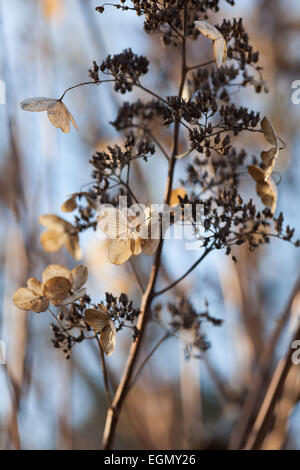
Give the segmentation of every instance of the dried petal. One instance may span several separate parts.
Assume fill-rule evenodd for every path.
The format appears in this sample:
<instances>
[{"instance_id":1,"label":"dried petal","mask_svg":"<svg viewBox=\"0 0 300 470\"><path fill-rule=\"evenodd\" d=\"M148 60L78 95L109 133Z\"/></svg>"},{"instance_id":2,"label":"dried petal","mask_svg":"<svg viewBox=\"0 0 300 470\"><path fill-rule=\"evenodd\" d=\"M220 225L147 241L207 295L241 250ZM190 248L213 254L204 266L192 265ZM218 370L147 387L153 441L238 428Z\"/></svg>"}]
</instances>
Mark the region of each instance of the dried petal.
<instances>
[{"instance_id":1,"label":"dried petal","mask_svg":"<svg viewBox=\"0 0 300 470\"><path fill-rule=\"evenodd\" d=\"M24 110L32 112L40 112L48 110L48 108L54 106L57 102L57 100L55 99L44 97L36 97L34 98L29 98L24 100L20 103L20 107Z\"/></svg>"},{"instance_id":2,"label":"dried petal","mask_svg":"<svg viewBox=\"0 0 300 470\"><path fill-rule=\"evenodd\" d=\"M119 265L125 262L131 257L132 253L130 245L130 239L122 239L118 240L112 240L110 244L108 254L108 258L111 263Z\"/></svg>"},{"instance_id":3,"label":"dried petal","mask_svg":"<svg viewBox=\"0 0 300 470\"><path fill-rule=\"evenodd\" d=\"M66 268L63 266L57 264L54 264L47 266L47 268L43 271L42 278L43 283L47 282L50 279L56 277L62 277L68 279L68 280L72 286L73 282L73 276L71 272Z\"/></svg>"},{"instance_id":4,"label":"dried petal","mask_svg":"<svg viewBox=\"0 0 300 470\"><path fill-rule=\"evenodd\" d=\"M110 323L110 318L108 314L105 310L100 307L97 308L99 309L87 309L85 312L85 317L88 324L91 328L95 330L96 333L100 333L103 329L105 327L109 325Z\"/></svg>"},{"instance_id":5,"label":"dried petal","mask_svg":"<svg viewBox=\"0 0 300 470\"><path fill-rule=\"evenodd\" d=\"M66 106L65 106L68 116L72 123L72 124L77 131L79 130L78 126L73 116Z\"/></svg>"},{"instance_id":6,"label":"dried petal","mask_svg":"<svg viewBox=\"0 0 300 470\"><path fill-rule=\"evenodd\" d=\"M263 183L258 183L256 187L257 193L260 197L264 205L270 208L271 208L272 213L274 213L276 209L277 201L277 193L272 183L268 182L261 182Z\"/></svg>"},{"instance_id":7,"label":"dried petal","mask_svg":"<svg viewBox=\"0 0 300 470\"><path fill-rule=\"evenodd\" d=\"M126 216L123 212L112 207L103 207L100 211L98 218L98 226L103 233L107 236L112 239L125 239L129 238L129 222Z\"/></svg>"},{"instance_id":8,"label":"dried petal","mask_svg":"<svg viewBox=\"0 0 300 470\"><path fill-rule=\"evenodd\" d=\"M76 292L76 290L81 288L86 282L88 278L88 268L82 265L78 265L71 271L73 278L73 288Z\"/></svg>"},{"instance_id":9,"label":"dried petal","mask_svg":"<svg viewBox=\"0 0 300 470\"><path fill-rule=\"evenodd\" d=\"M222 37L222 35L219 30L218 30L207 21L205 20L198 20L194 22L194 23L197 29L206 37L207 37L212 40L215 40L221 37Z\"/></svg>"},{"instance_id":10,"label":"dried petal","mask_svg":"<svg viewBox=\"0 0 300 470\"><path fill-rule=\"evenodd\" d=\"M31 311L29 310L39 313L44 311L48 309L49 304L49 300L45 299L38 295L37 295L31 290L27 288L19 288L15 293L13 297L13 301L16 306L22 310Z\"/></svg>"},{"instance_id":11,"label":"dried petal","mask_svg":"<svg viewBox=\"0 0 300 470\"><path fill-rule=\"evenodd\" d=\"M29 289L37 295L41 296L42 294L42 283L35 278L33 277L32 277L27 280L27 285L28 289Z\"/></svg>"},{"instance_id":12,"label":"dried petal","mask_svg":"<svg viewBox=\"0 0 300 470\"><path fill-rule=\"evenodd\" d=\"M69 230L73 228L71 224L60 217L53 214L44 214L46 215L41 215L38 220L41 225L47 228L65 231Z\"/></svg>"},{"instance_id":13,"label":"dried petal","mask_svg":"<svg viewBox=\"0 0 300 470\"><path fill-rule=\"evenodd\" d=\"M223 37L220 37L214 41L213 49L215 62L218 68L222 65L222 63L226 61L227 53L227 48L226 43Z\"/></svg>"},{"instance_id":14,"label":"dried petal","mask_svg":"<svg viewBox=\"0 0 300 470\"><path fill-rule=\"evenodd\" d=\"M61 209L64 212L72 212L77 208L76 195L75 195L68 199L62 204Z\"/></svg>"},{"instance_id":15,"label":"dried petal","mask_svg":"<svg viewBox=\"0 0 300 470\"><path fill-rule=\"evenodd\" d=\"M52 230L48 230L41 234L40 236L40 240L43 247L47 252L55 252L59 250L64 244L66 240L67 235L63 232L54 229Z\"/></svg>"},{"instance_id":16,"label":"dried petal","mask_svg":"<svg viewBox=\"0 0 300 470\"><path fill-rule=\"evenodd\" d=\"M276 159L279 153L279 149L277 148L273 148L268 151L262 152L261 153L261 157L266 166L265 173L265 180L267 181L270 177L272 173L273 169L275 165Z\"/></svg>"},{"instance_id":17,"label":"dried petal","mask_svg":"<svg viewBox=\"0 0 300 470\"><path fill-rule=\"evenodd\" d=\"M185 82L182 93L182 99L186 102L188 102L192 97L192 92L191 87L188 81L185 81Z\"/></svg>"},{"instance_id":18,"label":"dried petal","mask_svg":"<svg viewBox=\"0 0 300 470\"><path fill-rule=\"evenodd\" d=\"M58 305L65 299L70 296L72 286L69 280L64 277L54 277L47 280L43 285L43 295L48 298L53 305Z\"/></svg>"},{"instance_id":19,"label":"dried petal","mask_svg":"<svg viewBox=\"0 0 300 470\"><path fill-rule=\"evenodd\" d=\"M264 117L264 118L261 122L261 128L263 132L264 136L269 143L276 146L277 148L277 139L275 131L272 125L266 117Z\"/></svg>"},{"instance_id":20,"label":"dried petal","mask_svg":"<svg viewBox=\"0 0 300 470\"><path fill-rule=\"evenodd\" d=\"M101 333L100 338L100 343L103 350L106 355L110 356L114 351L116 343L116 330L114 324L110 321L109 325L104 327Z\"/></svg>"},{"instance_id":21,"label":"dried petal","mask_svg":"<svg viewBox=\"0 0 300 470\"><path fill-rule=\"evenodd\" d=\"M141 243L141 239L137 237L132 237L130 240L130 249L132 254L135 255L139 255L142 251Z\"/></svg>"},{"instance_id":22,"label":"dried petal","mask_svg":"<svg viewBox=\"0 0 300 470\"><path fill-rule=\"evenodd\" d=\"M69 133L70 131L70 119L67 110L66 106L61 101L57 101L54 105L49 107L47 111L50 122L56 127L60 129L65 133Z\"/></svg>"},{"instance_id":23,"label":"dried petal","mask_svg":"<svg viewBox=\"0 0 300 470\"><path fill-rule=\"evenodd\" d=\"M248 172L250 175L257 183L264 182L265 178L265 173L262 169L255 165L248 165L247 168Z\"/></svg>"},{"instance_id":24,"label":"dried petal","mask_svg":"<svg viewBox=\"0 0 300 470\"><path fill-rule=\"evenodd\" d=\"M262 151L261 154L261 158L263 162L266 166L270 166L273 162L273 159L277 158L278 154L279 153L277 148L272 148L267 151Z\"/></svg>"}]
</instances>

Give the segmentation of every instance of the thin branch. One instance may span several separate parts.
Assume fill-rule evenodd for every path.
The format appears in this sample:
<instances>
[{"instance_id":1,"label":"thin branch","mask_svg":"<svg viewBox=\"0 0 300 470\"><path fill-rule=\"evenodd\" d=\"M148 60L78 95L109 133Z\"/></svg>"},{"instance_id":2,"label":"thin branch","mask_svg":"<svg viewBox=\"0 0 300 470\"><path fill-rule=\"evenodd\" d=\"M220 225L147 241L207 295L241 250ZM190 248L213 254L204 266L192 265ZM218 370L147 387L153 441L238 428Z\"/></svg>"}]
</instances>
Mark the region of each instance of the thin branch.
<instances>
[{"instance_id":1,"label":"thin branch","mask_svg":"<svg viewBox=\"0 0 300 470\"><path fill-rule=\"evenodd\" d=\"M247 442L244 448L246 450L260 449L266 435L270 430L272 426L273 420L272 418L276 404L282 392L286 379L291 368L294 367L292 360L292 356L294 351L291 347L292 341L299 339L300 331L300 326L298 322L298 326L293 336L293 338L288 348L284 358L280 360L274 374L254 424Z\"/></svg>"},{"instance_id":2,"label":"thin branch","mask_svg":"<svg viewBox=\"0 0 300 470\"><path fill-rule=\"evenodd\" d=\"M96 339L99 349L100 358L103 376L105 389L108 405L109 406L111 405L112 399L109 388L109 383L107 370L105 362L105 358L104 354L98 335L96 335Z\"/></svg>"},{"instance_id":3,"label":"thin branch","mask_svg":"<svg viewBox=\"0 0 300 470\"><path fill-rule=\"evenodd\" d=\"M168 286L159 291L153 293L154 297L161 295L174 287L192 272L213 249L213 244L211 244L205 251L201 256L185 273L179 278Z\"/></svg>"},{"instance_id":4,"label":"thin branch","mask_svg":"<svg viewBox=\"0 0 300 470\"><path fill-rule=\"evenodd\" d=\"M200 64L188 67L187 66L187 70L188 72L192 70L206 66L214 63L214 60L210 60L210 61Z\"/></svg>"},{"instance_id":5,"label":"thin branch","mask_svg":"<svg viewBox=\"0 0 300 470\"><path fill-rule=\"evenodd\" d=\"M170 332L168 330L162 337L155 345L150 352L145 358L139 367L131 381L129 386L129 390L131 390L135 384L146 364L153 355L157 350L162 343L170 337L172 336Z\"/></svg>"},{"instance_id":6,"label":"thin branch","mask_svg":"<svg viewBox=\"0 0 300 470\"><path fill-rule=\"evenodd\" d=\"M168 104L168 103L165 99L158 95L156 93L145 87L139 83L133 83L131 84L141 89L147 93L151 95L160 101L164 102L167 106Z\"/></svg>"},{"instance_id":7,"label":"thin branch","mask_svg":"<svg viewBox=\"0 0 300 470\"><path fill-rule=\"evenodd\" d=\"M83 82L70 87L65 90L62 95L59 99L58 101L62 101L67 92L76 88L79 87L92 84L97 85L101 84L102 83L111 82L115 82L115 79L108 79L106 80L102 80L97 82L93 81Z\"/></svg>"},{"instance_id":8,"label":"thin branch","mask_svg":"<svg viewBox=\"0 0 300 470\"><path fill-rule=\"evenodd\" d=\"M240 449L248 436L249 426L257 407L265 380L268 375L267 373L271 363L272 363L272 357L283 330L290 316L291 307L294 299L300 290L300 276L296 282L283 312L279 318L274 329L265 343L265 347L261 355L261 359L251 381L252 385L247 395L237 423L230 440L229 450Z\"/></svg>"}]
</instances>

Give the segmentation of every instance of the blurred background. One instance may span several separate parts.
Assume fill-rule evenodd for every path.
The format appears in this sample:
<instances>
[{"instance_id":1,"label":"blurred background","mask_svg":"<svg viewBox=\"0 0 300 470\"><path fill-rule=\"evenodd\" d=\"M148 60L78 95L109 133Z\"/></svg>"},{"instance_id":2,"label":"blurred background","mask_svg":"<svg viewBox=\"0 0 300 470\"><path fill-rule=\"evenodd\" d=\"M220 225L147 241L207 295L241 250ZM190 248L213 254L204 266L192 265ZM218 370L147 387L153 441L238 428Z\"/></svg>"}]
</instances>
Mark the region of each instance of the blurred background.
<instances>
[{"instance_id":1,"label":"blurred background","mask_svg":"<svg viewBox=\"0 0 300 470\"><path fill-rule=\"evenodd\" d=\"M41 229L37 219L40 214L53 213L65 217L59 208L66 198L91 180L91 167L88 162L93 152L120 141L120 137L108 122L113 120L122 101L133 101L138 94L116 95L109 85L80 87L67 94L64 101L76 119L80 130L64 134L49 124L46 113L24 113L17 104L30 96L46 96L58 98L67 87L88 79L87 71L95 59L98 63L110 53L117 53L128 47L150 59L150 73L144 81L167 96L177 87L178 68L170 50L163 47L158 35L150 36L143 33L143 19L132 12L122 12L108 7L102 16L94 10L101 3L95 0L0 0L0 79L6 83L6 104L0 105L0 227L1 241L0 302L0 338L7 346L7 366L0 365L0 448L47 449L99 449L105 419L106 403L97 349L86 343L75 346L69 362L51 343L50 317L19 311L11 302L12 295L31 275L40 278L43 268L50 263L58 263L72 268L75 264L64 250L50 255L42 250L39 240ZM282 315L286 313L276 347L267 362L266 382L261 387L263 397L280 358L285 355L300 306L300 252L293 245L274 239L271 244L251 253L241 247L236 254L240 262L235 264L221 252L213 252L180 287L200 311L208 300L210 313L225 321L221 327L206 326L205 334L211 346L202 359L185 360L182 342L176 338L169 338L150 360L126 401L117 434L116 449L221 449L238 447L243 425L244 402L252 388L254 365L260 361L266 344ZM300 6L293 0L240 0L233 9L223 2L220 14L212 17L211 23L221 22L223 18L243 17L255 49L259 50L264 77L268 82L269 93L256 95L250 88L242 89L236 96L237 101L268 116L287 146L278 159L276 170L283 178L278 186L278 212L283 211L287 222L300 233L299 203L300 199L299 129L300 123L300 105L291 104L292 81L300 79ZM88 292L99 302L107 291L117 295L125 291L139 308L140 295L129 265L118 267L108 263L105 241L99 239L94 232L88 232L79 238L84 255L82 263L89 267ZM292 368L281 398L277 403L273 430L260 448L300 448L300 379ZM146 164L137 160L135 167L137 192L142 201L161 202L167 166L161 155ZM198 256L195 252L183 252L183 241L169 240L164 249L165 282L175 279L187 269ZM129 333L119 333L116 352L107 362L113 384L117 383L126 359L130 340ZM142 354L146 354L164 332L154 324L148 330ZM193 45L195 63L210 57L211 49ZM137 263L146 281L151 265L151 258L139 257ZM240 144L254 154L262 143L246 138ZM184 175L187 162L182 159L177 168L177 184Z\"/></svg>"}]
</instances>

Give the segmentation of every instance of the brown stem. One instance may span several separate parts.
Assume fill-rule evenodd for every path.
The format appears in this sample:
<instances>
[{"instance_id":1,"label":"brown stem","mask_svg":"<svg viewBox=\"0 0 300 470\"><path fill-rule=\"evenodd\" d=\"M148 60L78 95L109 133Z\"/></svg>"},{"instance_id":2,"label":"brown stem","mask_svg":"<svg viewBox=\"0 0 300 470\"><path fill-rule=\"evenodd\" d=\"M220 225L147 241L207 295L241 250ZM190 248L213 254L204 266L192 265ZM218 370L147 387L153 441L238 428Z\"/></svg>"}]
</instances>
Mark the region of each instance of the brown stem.
<instances>
[{"instance_id":1,"label":"brown stem","mask_svg":"<svg viewBox=\"0 0 300 470\"><path fill-rule=\"evenodd\" d=\"M274 410L282 392L286 379L291 368L294 367L292 360L292 356L294 351L291 346L295 340L299 340L300 330L300 326L298 322L298 326L293 336L293 338L288 348L284 358L280 360L273 376L258 414L254 424L251 430L250 435L244 447L245 450L249 450L260 449L268 432L269 432L273 424Z\"/></svg>"},{"instance_id":2,"label":"brown stem","mask_svg":"<svg viewBox=\"0 0 300 470\"><path fill-rule=\"evenodd\" d=\"M266 377L268 377L268 372L272 363L272 359L276 346L284 328L290 316L290 312L293 301L300 289L300 276L296 282L283 312L279 318L274 329L265 343L265 347L262 352L260 361L257 368L252 377L252 385L247 395L238 421L234 429L230 440L229 447L230 450L234 450L241 449L249 435L251 422L258 406L261 394L261 390L263 389Z\"/></svg>"},{"instance_id":3,"label":"brown stem","mask_svg":"<svg viewBox=\"0 0 300 470\"><path fill-rule=\"evenodd\" d=\"M140 312L137 324L137 328L139 332L137 339L132 343L123 375L117 389L112 403L108 411L104 430L103 441L103 449L110 450L112 446L116 428L123 403L129 390L129 385L133 374L134 368L142 342L144 332L151 306L155 284L158 274L160 266L162 249L163 245L163 240L161 240L154 261L148 283L142 298ZM168 204L171 195L176 159L178 152L180 121L176 120L174 128L173 147L171 157L169 161L169 167L165 193L164 203ZM178 95L181 99L183 91L187 70L186 69L186 42L185 38L187 10L185 5L184 20L184 34L182 42L182 59L181 76Z\"/></svg>"},{"instance_id":4,"label":"brown stem","mask_svg":"<svg viewBox=\"0 0 300 470\"><path fill-rule=\"evenodd\" d=\"M96 340L99 348L99 352L104 382L105 389L108 405L109 406L111 405L112 399L109 388L109 383L107 370L105 362L105 358L103 350L98 336L96 334Z\"/></svg>"}]
</instances>

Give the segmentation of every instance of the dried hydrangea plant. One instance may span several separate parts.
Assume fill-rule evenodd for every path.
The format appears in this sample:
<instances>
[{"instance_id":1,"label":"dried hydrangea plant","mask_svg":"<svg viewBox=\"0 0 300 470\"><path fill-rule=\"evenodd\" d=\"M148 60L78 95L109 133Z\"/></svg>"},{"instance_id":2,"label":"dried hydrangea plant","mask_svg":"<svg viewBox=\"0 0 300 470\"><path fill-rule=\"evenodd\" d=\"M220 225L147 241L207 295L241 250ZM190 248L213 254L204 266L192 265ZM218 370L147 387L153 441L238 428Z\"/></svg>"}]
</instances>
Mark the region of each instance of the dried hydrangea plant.
<instances>
[{"instance_id":1,"label":"dried hydrangea plant","mask_svg":"<svg viewBox=\"0 0 300 470\"><path fill-rule=\"evenodd\" d=\"M82 264L71 271L61 265L49 265L43 273L42 282L30 277L26 288L20 288L12 299L19 308L39 313L49 310L55 321L52 325L54 347L62 348L67 358L74 344L90 339L97 341L101 355L104 380L108 401L108 410L102 446L107 450L112 446L116 428L125 398L140 372L137 361L147 323L154 318L158 319L162 304L157 304L156 299L172 289L195 269L210 252L221 249L236 262L231 248L246 243L251 251L269 241L271 237L277 237L299 246L299 241L294 239L294 230L284 226L281 212L275 219L277 192L273 176L274 165L284 144L267 118L245 107L239 106L233 99L232 91L251 86L255 94L268 89L263 77L258 52L254 51L241 19L223 22L218 25L211 24L208 17L219 10L219 0L174 0L166 2L138 0L129 1L123 0L116 4L106 4L95 9L105 15L105 9L113 7L125 12L131 9L144 18L144 29L147 34L159 33L164 45L175 50L177 55L179 75L178 91L175 95L161 96L158 91L147 88L142 80L149 70L149 60L127 49L98 63L94 61L89 73L91 80L68 88L60 99L34 98L23 101L20 106L26 111L47 111L50 122L65 133L70 131L70 121L77 130L77 123L62 101L66 93L77 87L91 84L102 85L113 82L115 92L125 94L137 89L144 93L144 98L122 104L112 125L123 135L123 145L111 145L104 151L94 153L90 160L93 182L87 191L73 194L63 203L61 209L68 214L77 211L73 224L54 214L40 215L39 222L48 229L41 235L42 247L49 252L56 252L64 246L77 261L82 255L79 245L80 233L98 226L110 237L109 258L111 262L120 265L136 255L154 255L152 269L146 286L142 286L137 275L142 293L141 304L135 308L125 293L116 298L108 293L101 303L93 303L83 287L87 279L88 271ZM133 192L130 165L136 159L166 158L167 164L164 204L171 206L171 223L179 219L184 203L192 206L191 219L197 236L197 204L204 207L204 237L199 241L200 255L197 261L180 277L164 287L157 284L164 242L161 229L158 239L142 235L142 228L149 236L149 221L160 227L162 214L142 210L139 216L124 217L117 208L119 196L127 196L128 205L140 203ZM164 335L147 357L165 340L179 330L186 329L193 332L193 340L187 346L187 355L198 355L209 346L201 330L202 321L207 321L220 326L221 321L212 317L207 311L198 312L185 297L178 301L174 299L166 303L170 314L170 322ZM124 372L117 388L112 395L103 354L111 355L115 349L117 333L125 325L133 329L133 338ZM250 156L237 146L238 136L250 132L254 139L262 134L271 148L263 149L259 158ZM241 179L247 174L251 175L257 194L265 207L258 209L252 199L245 201L240 194ZM213 53L209 61L198 64L189 64L189 47L202 48L208 39L212 41ZM181 188L173 188L177 159L185 159L187 165ZM168 133L171 144L167 147L159 140L161 129ZM119 221L113 238L111 229L106 229L113 215ZM110 204L113 208L103 216L98 215L99 204ZM234 5L234 0L226 0L230 5ZM182 141L186 148L182 152Z\"/></svg>"}]
</instances>

